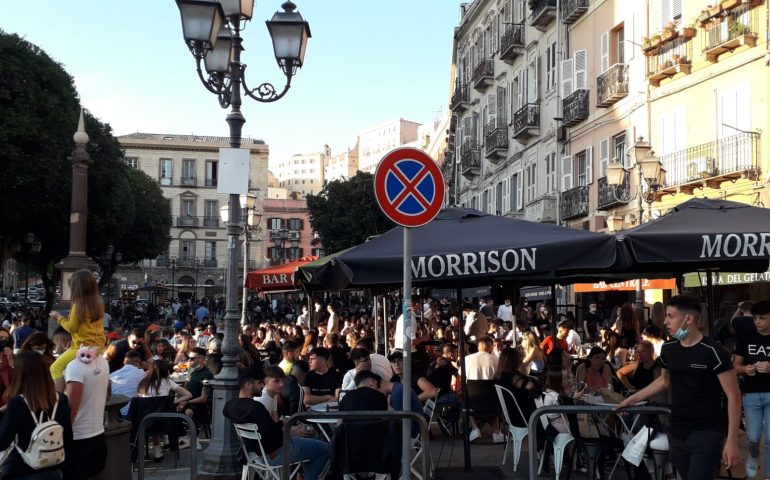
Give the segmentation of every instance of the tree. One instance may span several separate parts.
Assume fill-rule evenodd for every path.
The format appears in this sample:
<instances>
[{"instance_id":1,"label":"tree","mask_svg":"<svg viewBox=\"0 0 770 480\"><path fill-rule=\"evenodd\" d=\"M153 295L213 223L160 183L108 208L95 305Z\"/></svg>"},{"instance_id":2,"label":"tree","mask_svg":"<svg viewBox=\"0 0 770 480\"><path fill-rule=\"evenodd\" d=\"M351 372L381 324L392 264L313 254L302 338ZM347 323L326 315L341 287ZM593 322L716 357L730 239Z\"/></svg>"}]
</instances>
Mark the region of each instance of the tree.
<instances>
[{"instance_id":1,"label":"tree","mask_svg":"<svg viewBox=\"0 0 770 480\"><path fill-rule=\"evenodd\" d=\"M40 253L33 255L18 254L23 260L36 266L47 288L49 307L54 295L53 265L67 255L69 250L69 224L72 165L68 158L72 154L80 106L72 79L63 68L40 49L15 35L7 34L0 30L0 124L0 186L0 201L4 208L0 210L0 266L28 233L33 233L42 244ZM87 150L92 161L89 170L87 253L102 269L102 282L106 282L116 269L115 254L120 251L125 263L157 256L168 248L171 219L169 204L154 181L144 174L129 168L123 162L123 152L109 125L85 113L85 129L89 136ZM113 258L103 258L109 245L113 246Z\"/></svg>"},{"instance_id":2,"label":"tree","mask_svg":"<svg viewBox=\"0 0 770 480\"><path fill-rule=\"evenodd\" d=\"M307 195L307 203L310 214L310 222L313 229L319 236L326 252L336 252L363 243L371 236L381 234L396 226L381 211L375 200L373 174L359 172L347 181L337 180L327 183L318 195Z\"/></svg>"}]
</instances>

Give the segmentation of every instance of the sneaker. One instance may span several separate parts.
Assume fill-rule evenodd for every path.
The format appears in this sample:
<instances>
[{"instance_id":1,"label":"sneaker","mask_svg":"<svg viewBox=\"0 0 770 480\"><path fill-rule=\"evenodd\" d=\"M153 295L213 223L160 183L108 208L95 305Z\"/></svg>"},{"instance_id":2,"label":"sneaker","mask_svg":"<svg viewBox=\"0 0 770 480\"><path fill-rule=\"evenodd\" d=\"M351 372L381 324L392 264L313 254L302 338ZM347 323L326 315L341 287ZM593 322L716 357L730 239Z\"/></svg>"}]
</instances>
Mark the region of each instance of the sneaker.
<instances>
[{"instance_id":1,"label":"sneaker","mask_svg":"<svg viewBox=\"0 0 770 480\"><path fill-rule=\"evenodd\" d=\"M493 433L492 436L493 443L496 444L504 443L505 442L505 438L503 434L501 433Z\"/></svg>"},{"instance_id":2,"label":"sneaker","mask_svg":"<svg viewBox=\"0 0 770 480\"><path fill-rule=\"evenodd\" d=\"M164 456L163 444L157 444L153 449L153 459L155 462L159 462L163 460Z\"/></svg>"},{"instance_id":3,"label":"sneaker","mask_svg":"<svg viewBox=\"0 0 770 480\"><path fill-rule=\"evenodd\" d=\"M190 446L190 440L187 438L180 438L179 441L179 448L180 450L189 448Z\"/></svg>"},{"instance_id":4,"label":"sneaker","mask_svg":"<svg viewBox=\"0 0 770 480\"><path fill-rule=\"evenodd\" d=\"M749 456L746 463L745 471L748 478L755 478L758 472L758 458L756 457Z\"/></svg>"},{"instance_id":5,"label":"sneaker","mask_svg":"<svg viewBox=\"0 0 770 480\"><path fill-rule=\"evenodd\" d=\"M481 437L481 433L479 429L477 428L473 428L469 435L469 441L472 442L476 440Z\"/></svg>"},{"instance_id":6,"label":"sneaker","mask_svg":"<svg viewBox=\"0 0 770 480\"><path fill-rule=\"evenodd\" d=\"M199 440L197 438L196 440L196 448L199 452L200 451L202 450L202 446Z\"/></svg>"}]
</instances>

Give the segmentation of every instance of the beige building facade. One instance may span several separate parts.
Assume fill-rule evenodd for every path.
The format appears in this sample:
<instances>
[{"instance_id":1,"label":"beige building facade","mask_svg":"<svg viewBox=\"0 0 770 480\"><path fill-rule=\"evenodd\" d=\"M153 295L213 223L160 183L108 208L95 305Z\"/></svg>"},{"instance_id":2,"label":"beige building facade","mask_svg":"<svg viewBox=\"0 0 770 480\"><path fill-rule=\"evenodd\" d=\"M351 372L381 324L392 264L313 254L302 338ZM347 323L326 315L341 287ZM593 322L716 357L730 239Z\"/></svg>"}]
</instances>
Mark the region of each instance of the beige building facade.
<instances>
[{"instance_id":1,"label":"beige building facade","mask_svg":"<svg viewBox=\"0 0 770 480\"><path fill-rule=\"evenodd\" d=\"M171 241L168 252L153 260L145 260L134 266L122 266L116 274L125 293L147 284L165 283L173 286L179 296L197 298L223 293L227 266L227 230L220 218L220 208L228 203L228 195L216 192L219 179L219 149L229 147L229 139L225 137L136 133L117 137L125 151L125 161L130 167L139 169L158 181L165 197L170 200L172 215ZM244 138L241 147L250 151L249 192L257 195L257 209L261 210L268 190L268 147L262 140ZM251 243L251 255L247 262L250 269L259 268L264 264L265 241Z\"/></svg>"},{"instance_id":2,"label":"beige building facade","mask_svg":"<svg viewBox=\"0 0 770 480\"><path fill-rule=\"evenodd\" d=\"M374 173L376 168L383 156L391 150L417 140L418 134L419 123L410 121L401 118L383 124L359 133L357 137L358 150L359 170L370 173Z\"/></svg>"},{"instance_id":3,"label":"beige building facade","mask_svg":"<svg viewBox=\"0 0 770 480\"><path fill-rule=\"evenodd\" d=\"M288 189L289 194L294 193L298 196L303 197L309 194L318 194L323 187L325 179L325 170L330 154L328 144L322 152L318 152L306 154L296 154L287 159L278 160L272 163L271 169L277 180L277 187Z\"/></svg>"},{"instance_id":4,"label":"beige building facade","mask_svg":"<svg viewBox=\"0 0 770 480\"><path fill-rule=\"evenodd\" d=\"M359 165L358 160L358 143L355 146L342 153L330 156L325 168L325 173L324 178L326 182L337 180L346 180L354 176L358 170Z\"/></svg>"}]
</instances>

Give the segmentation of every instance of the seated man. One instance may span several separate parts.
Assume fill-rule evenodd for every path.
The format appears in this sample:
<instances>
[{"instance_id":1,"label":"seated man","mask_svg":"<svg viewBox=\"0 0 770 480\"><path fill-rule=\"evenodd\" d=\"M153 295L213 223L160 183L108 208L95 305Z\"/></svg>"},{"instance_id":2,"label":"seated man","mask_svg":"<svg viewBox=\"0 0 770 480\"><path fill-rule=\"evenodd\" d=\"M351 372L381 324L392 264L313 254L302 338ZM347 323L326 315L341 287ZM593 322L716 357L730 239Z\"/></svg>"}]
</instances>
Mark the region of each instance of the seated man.
<instances>
[{"instance_id":1,"label":"seated man","mask_svg":"<svg viewBox=\"0 0 770 480\"><path fill-rule=\"evenodd\" d=\"M484 335L479 338L478 345L478 352L467 356L465 359L465 371L461 373L466 375L466 380L494 380L498 361L497 357L491 353L493 346L493 340L489 335ZM493 431L492 435L493 443L503 443L506 439L501 432L499 418L495 415L490 421ZM481 437L479 421L483 419L470 416L469 418L472 429L469 435L469 441L474 441Z\"/></svg>"},{"instance_id":2,"label":"seated man","mask_svg":"<svg viewBox=\"0 0 770 480\"><path fill-rule=\"evenodd\" d=\"M369 370L361 370L354 376L354 382L357 388L347 393L340 402L339 411L386 411L388 407L387 397L380 391L381 385L381 377Z\"/></svg>"},{"instance_id":3,"label":"seated man","mask_svg":"<svg viewBox=\"0 0 770 480\"><path fill-rule=\"evenodd\" d=\"M422 375L418 374L413 364L411 374L411 387L418 397L419 401L423 402L430 398L435 399L438 393L438 391L433 384ZM398 349L388 356L392 366L394 373L390 381L394 383L401 383L401 379L404 370L403 359L403 352Z\"/></svg>"},{"instance_id":4,"label":"seated man","mask_svg":"<svg viewBox=\"0 0 770 480\"><path fill-rule=\"evenodd\" d=\"M129 398L137 396L137 388L139 384L146 376L146 372L140 368L141 362L141 357L138 351L129 350L124 357L124 366L110 375L111 389L112 395L123 395ZM120 409L121 415L126 416L131 402Z\"/></svg>"},{"instance_id":5,"label":"seated man","mask_svg":"<svg viewBox=\"0 0 770 480\"><path fill-rule=\"evenodd\" d=\"M291 373L285 378L284 389L278 400L279 414L288 416L300 411L300 393L303 385L309 372L309 366L307 361L303 360L297 360L292 366Z\"/></svg>"},{"instance_id":6,"label":"seated man","mask_svg":"<svg viewBox=\"0 0 770 480\"><path fill-rule=\"evenodd\" d=\"M339 396L342 383L342 376L335 370L330 369L329 365L330 351L323 347L318 347L311 352L310 357L310 364L311 370L306 379L304 387L304 402L306 406L329 402L336 401Z\"/></svg>"},{"instance_id":7,"label":"seated man","mask_svg":"<svg viewBox=\"0 0 770 480\"><path fill-rule=\"evenodd\" d=\"M178 404L177 409L195 420L197 426L200 422L209 421L207 411L209 399L207 389L204 388L204 381L213 379L215 375L205 366L206 358L206 351L202 348L196 347L189 353L190 371L189 380L185 387L193 397L189 400ZM199 440L196 448L201 449Z\"/></svg>"},{"instance_id":8,"label":"seated man","mask_svg":"<svg viewBox=\"0 0 770 480\"><path fill-rule=\"evenodd\" d=\"M284 460L283 429L283 420L274 421L262 403L254 401L253 397L259 397L264 386L265 375L260 369L251 367L241 370L238 377L239 389L238 397L228 402L223 409L223 414L235 424L251 423L256 424L266 456L265 461L274 466L282 465ZM329 458L328 445L322 441L302 437L309 435L302 426L292 427L291 452L291 462L305 461L304 468L305 480L318 480ZM257 441L247 439L244 443L248 451L261 454Z\"/></svg>"},{"instance_id":9,"label":"seated man","mask_svg":"<svg viewBox=\"0 0 770 480\"><path fill-rule=\"evenodd\" d=\"M346 372L343 378L342 385L342 392L348 392L354 390L357 386L355 378L358 373L365 370L372 371L372 364L370 354L366 349L357 347L351 350L349 358L353 363L354 367Z\"/></svg>"}]
</instances>

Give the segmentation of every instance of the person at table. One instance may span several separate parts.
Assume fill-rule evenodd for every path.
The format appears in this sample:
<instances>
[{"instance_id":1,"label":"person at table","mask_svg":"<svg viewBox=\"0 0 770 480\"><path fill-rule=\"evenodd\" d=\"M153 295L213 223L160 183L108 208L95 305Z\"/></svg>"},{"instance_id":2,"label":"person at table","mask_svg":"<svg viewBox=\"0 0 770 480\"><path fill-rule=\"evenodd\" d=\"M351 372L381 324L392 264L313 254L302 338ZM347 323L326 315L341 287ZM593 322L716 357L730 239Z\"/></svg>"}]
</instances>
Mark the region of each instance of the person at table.
<instances>
[{"instance_id":1,"label":"person at table","mask_svg":"<svg viewBox=\"0 0 770 480\"><path fill-rule=\"evenodd\" d=\"M491 353L493 348L493 341L490 336L484 335L478 339L478 352L467 356L465 359L465 369L460 373L466 376L466 380L494 380L498 362L497 357ZM505 439L500 430L500 424L499 417L495 416L490 421L493 430L492 437L493 443L503 443ZM472 429L469 435L469 441L474 441L481 437L480 424L482 418L475 418L472 416L469 418Z\"/></svg>"},{"instance_id":2,"label":"person at table","mask_svg":"<svg viewBox=\"0 0 770 480\"><path fill-rule=\"evenodd\" d=\"M420 402L424 402L430 398L435 399L438 392L433 384L417 372L413 363L412 367L411 384L412 391L417 395ZM404 369L403 352L397 349L387 357L391 363L392 369L394 373L391 378L391 383L402 382Z\"/></svg>"},{"instance_id":3,"label":"person at table","mask_svg":"<svg viewBox=\"0 0 770 480\"><path fill-rule=\"evenodd\" d=\"M386 411L388 407L387 397L381 390L382 385L380 376L370 370L361 370L354 376L355 389L348 392L339 403L339 411Z\"/></svg>"},{"instance_id":4,"label":"person at table","mask_svg":"<svg viewBox=\"0 0 770 480\"><path fill-rule=\"evenodd\" d=\"M330 351L324 347L318 347L311 352L310 357L310 366L311 370L308 375L304 387L304 402L306 406L335 401L338 398L342 383L342 377L336 370L332 370L329 366Z\"/></svg>"},{"instance_id":5,"label":"person at table","mask_svg":"<svg viewBox=\"0 0 770 480\"><path fill-rule=\"evenodd\" d=\"M283 416L291 415L300 411L300 393L303 385L309 372L309 365L307 361L303 360L297 360L293 365L290 374L286 376L284 383L284 389L278 399L279 414Z\"/></svg>"},{"instance_id":6,"label":"person at table","mask_svg":"<svg viewBox=\"0 0 770 480\"><path fill-rule=\"evenodd\" d=\"M276 366L269 366L264 368L265 377L264 384L261 395L255 399L264 405L275 422L279 417L278 408L278 397L283 393L286 375L280 367Z\"/></svg>"},{"instance_id":7,"label":"person at table","mask_svg":"<svg viewBox=\"0 0 770 480\"><path fill-rule=\"evenodd\" d=\"M135 327L130 333L127 338L113 342L107 349L104 354L109 364L109 371L111 373L123 367L125 355L129 350L133 350L139 352L142 368L148 368L152 354L144 341L144 336L141 329Z\"/></svg>"},{"instance_id":8,"label":"person at table","mask_svg":"<svg viewBox=\"0 0 770 480\"><path fill-rule=\"evenodd\" d=\"M650 341L644 340L637 345L636 352L639 359L622 367L616 373L618 378L625 388L640 390L651 384L660 374L661 366L655 355L654 346Z\"/></svg>"},{"instance_id":9,"label":"person at table","mask_svg":"<svg viewBox=\"0 0 770 480\"><path fill-rule=\"evenodd\" d=\"M545 356L550 355L558 343L558 348L565 352L569 352L569 346L566 340L570 330L569 325L565 322L560 322L557 328L556 341L554 341L553 335L549 335L541 342L540 346Z\"/></svg>"},{"instance_id":10,"label":"person at table","mask_svg":"<svg viewBox=\"0 0 770 480\"><path fill-rule=\"evenodd\" d=\"M522 361L522 368L526 374L541 376L544 374L545 366L545 359L544 354L538 343L534 333L531 331L524 331L522 334L522 340L521 347L523 351L524 357Z\"/></svg>"},{"instance_id":11,"label":"person at table","mask_svg":"<svg viewBox=\"0 0 770 480\"><path fill-rule=\"evenodd\" d=\"M189 355L190 368L188 369L189 373L189 380L186 385L186 389L191 393L192 399L177 404L177 410L184 413L198 422L203 421L206 417L206 406L209 400L208 393L204 387L203 381L215 378L212 372L205 366L206 358L206 353L204 349L196 346Z\"/></svg>"},{"instance_id":12,"label":"person at table","mask_svg":"<svg viewBox=\"0 0 770 480\"><path fill-rule=\"evenodd\" d=\"M743 378L741 385L749 455L746 464L747 475L751 478L756 477L759 460L759 445L762 440L763 430L770 421L770 415L765 413L770 406L770 301L762 300L752 305L750 312L753 317L755 332L746 329L737 334L735 351L733 357L733 365L736 370ZM765 433L764 460L764 476L770 479L770 439Z\"/></svg>"},{"instance_id":13,"label":"person at table","mask_svg":"<svg viewBox=\"0 0 770 480\"><path fill-rule=\"evenodd\" d=\"M593 391L597 392L605 388L610 388L612 375L611 369L606 363L607 356L604 350L600 347L593 347L589 352L586 362L580 364L577 369L576 374L577 391L582 390L584 386Z\"/></svg>"},{"instance_id":14,"label":"person at table","mask_svg":"<svg viewBox=\"0 0 770 480\"><path fill-rule=\"evenodd\" d=\"M299 354L300 346L293 340L287 340L282 346L282 360L278 365L284 372L287 376L291 372L292 366L295 361L299 358Z\"/></svg>"},{"instance_id":15,"label":"person at table","mask_svg":"<svg viewBox=\"0 0 770 480\"><path fill-rule=\"evenodd\" d=\"M665 326L673 339L663 345L661 356L661 375L646 388L630 396L618 405L617 409L627 407L670 389L672 403L668 436L670 448L670 461L682 479L696 480L715 478L719 470L720 457L728 470L741 462L737 439L741 415L740 394L735 370L730 361L730 354L723 348L701 333L701 302L696 296L676 295L667 302ZM727 423L724 418L723 395L727 398Z\"/></svg>"},{"instance_id":16,"label":"person at table","mask_svg":"<svg viewBox=\"0 0 770 480\"><path fill-rule=\"evenodd\" d=\"M113 395L122 395L131 398L137 395L138 386L142 380L146 377L146 373L141 367L141 360L139 352L131 350L125 354L123 367L110 374L110 380L111 390ZM128 413L130 402L120 409L121 415L126 416Z\"/></svg>"},{"instance_id":17,"label":"person at table","mask_svg":"<svg viewBox=\"0 0 770 480\"><path fill-rule=\"evenodd\" d=\"M630 355L629 350L620 346L621 338L615 331L608 330L605 335L606 343L603 347L607 353L607 357L609 361L615 369L616 371L627 364Z\"/></svg>"},{"instance_id":18,"label":"person at table","mask_svg":"<svg viewBox=\"0 0 770 480\"><path fill-rule=\"evenodd\" d=\"M569 329L567 334L565 340L568 346L567 351L572 352L576 352L581 345L582 341L579 334L575 329L573 320L568 319L561 322Z\"/></svg>"},{"instance_id":19,"label":"person at table","mask_svg":"<svg viewBox=\"0 0 770 480\"><path fill-rule=\"evenodd\" d=\"M262 403L253 401L253 397L259 397L264 387L265 373L257 368L252 367L243 369L239 372L238 379L239 390L238 397L231 400L224 406L223 411L224 416L236 424L256 424L266 456L265 461L274 466L282 465L284 461L283 428L283 420L274 421ZM296 426L291 429L291 437L290 442L291 462L303 462L304 480L317 480L322 472L329 458L328 444L318 440L307 438L311 433L306 431L303 426ZM245 446L248 451L261 455L258 440L244 439Z\"/></svg>"}]
</instances>

